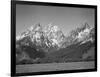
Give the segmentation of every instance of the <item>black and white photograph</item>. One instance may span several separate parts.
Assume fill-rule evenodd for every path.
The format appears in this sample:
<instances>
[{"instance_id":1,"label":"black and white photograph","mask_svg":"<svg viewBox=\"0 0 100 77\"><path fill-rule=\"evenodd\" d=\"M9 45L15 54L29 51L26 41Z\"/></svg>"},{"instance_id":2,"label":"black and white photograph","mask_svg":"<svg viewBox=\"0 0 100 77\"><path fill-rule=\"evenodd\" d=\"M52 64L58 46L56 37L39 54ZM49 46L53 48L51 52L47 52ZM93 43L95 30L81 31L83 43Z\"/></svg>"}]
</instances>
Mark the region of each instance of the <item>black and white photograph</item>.
<instances>
[{"instance_id":1,"label":"black and white photograph","mask_svg":"<svg viewBox=\"0 0 100 77\"><path fill-rule=\"evenodd\" d=\"M68 6L65 4L67 6L61 6L43 5L30 4L32 5L25 4L22 4L18 3L20 4L16 4L16 17L15 22L16 28L15 33L16 37L15 48L15 57L16 64L15 62L16 68L15 66L17 75L18 74L23 73L33 73L33 75L38 72L63 71L80 70L95 69L96 67L96 42L96 17L96 9L92 7L82 7L82 9L80 4L80 7Z\"/></svg>"}]
</instances>

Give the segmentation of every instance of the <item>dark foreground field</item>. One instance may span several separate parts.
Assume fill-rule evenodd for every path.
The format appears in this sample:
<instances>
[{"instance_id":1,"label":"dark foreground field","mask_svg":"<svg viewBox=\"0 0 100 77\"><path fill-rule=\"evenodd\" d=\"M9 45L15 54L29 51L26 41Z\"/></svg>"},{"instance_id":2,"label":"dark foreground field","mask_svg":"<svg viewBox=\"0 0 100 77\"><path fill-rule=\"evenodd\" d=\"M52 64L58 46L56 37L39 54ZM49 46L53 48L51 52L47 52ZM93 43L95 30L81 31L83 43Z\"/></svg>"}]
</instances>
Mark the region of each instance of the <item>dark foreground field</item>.
<instances>
[{"instance_id":1,"label":"dark foreground field","mask_svg":"<svg viewBox=\"0 0 100 77\"><path fill-rule=\"evenodd\" d=\"M88 62L77 62L63 63L58 63L44 64L35 64L21 65L16 65L16 73L24 73L37 72L51 71L67 70L71 70L84 69L93 69L95 66L95 62L94 61L90 61Z\"/></svg>"}]
</instances>

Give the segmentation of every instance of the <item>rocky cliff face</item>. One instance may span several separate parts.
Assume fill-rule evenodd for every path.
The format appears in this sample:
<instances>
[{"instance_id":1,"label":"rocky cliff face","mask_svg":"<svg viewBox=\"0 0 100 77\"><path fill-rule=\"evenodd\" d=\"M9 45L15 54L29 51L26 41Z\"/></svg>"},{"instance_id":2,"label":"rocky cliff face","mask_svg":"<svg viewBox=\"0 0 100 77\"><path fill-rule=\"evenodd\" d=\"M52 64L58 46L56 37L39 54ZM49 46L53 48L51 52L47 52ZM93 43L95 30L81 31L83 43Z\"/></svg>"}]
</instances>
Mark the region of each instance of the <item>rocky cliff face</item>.
<instances>
[{"instance_id":1,"label":"rocky cliff face","mask_svg":"<svg viewBox=\"0 0 100 77\"><path fill-rule=\"evenodd\" d=\"M46 56L50 56L50 54L49 55L45 55L48 53L46 52L51 52L52 50L52 53L51 54L54 55L53 57L56 55L56 56L66 55L68 56L63 56L65 57L69 56L68 54L72 55L73 54L77 51L77 54L81 53L80 52L80 48L83 50L81 50L83 53L86 49L86 51L91 47L93 46L95 39L95 29L90 27L86 22L85 24L75 29L70 32L69 36L65 36L58 26L57 25L53 25L49 24L50 25L43 26L40 24L36 24L35 26L31 26L31 27L27 29L19 35L17 36L16 37L16 51L17 49L16 57L20 56L21 59L19 59L19 57L18 58L18 62L20 60L30 60L31 57L33 63L33 59L42 58ZM72 46L72 50L71 48ZM73 51L74 53L72 53ZM58 54L59 52L60 54ZM57 54L59 55L57 55L55 54ZM24 58L23 56L24 54ZM85 47L87 48L84 48ZM21 54L18 54L19 53Z\"/></svg>"},{"instance_id":2,"label":"rocky cliff face","mask_svg":"<svg viewBox=\"0 0 100 77\"><path fill-rule=\"evenodd\" d=\"M21 33L21 35L17 36L16 41L18 41L23 42L21 41L26 42L27 42L27 46L28 44L28 42L26 41L23 41L24 38L26 40L26 39L30 39L30 42L36 45L37 46L39 46L49 48L55 47L58 48L62 48L62 44L66 37L64 35L60 29L56 26L50 25L50 24L44 27L44 28L39 24L37 24L34 28L33 26L26 30L25 32Z\"/></svg>"}]
</instances>

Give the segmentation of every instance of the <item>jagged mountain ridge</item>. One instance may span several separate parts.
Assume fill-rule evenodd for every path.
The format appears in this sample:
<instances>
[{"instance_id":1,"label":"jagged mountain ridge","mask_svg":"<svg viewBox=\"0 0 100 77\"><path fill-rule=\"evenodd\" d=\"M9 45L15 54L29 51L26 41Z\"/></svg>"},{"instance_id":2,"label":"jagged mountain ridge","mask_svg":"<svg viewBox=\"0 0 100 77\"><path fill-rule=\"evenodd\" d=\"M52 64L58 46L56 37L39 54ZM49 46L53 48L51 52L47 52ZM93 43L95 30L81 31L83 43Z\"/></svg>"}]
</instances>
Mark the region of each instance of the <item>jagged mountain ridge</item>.
<instances>
[{"instance_id":1,"label":"jagged mountain ridge","mask_svg":"<svg viewBox=\"0 0 100 77\"><path fill-rule=\"evenodd\" d=\"M74 30L71 31L69 36L65 36L62 31L57 27L59 26L52 25L50 24L44 27L42 25L38 24L36 24L34 28L34 26L32 26L28 29L22 33L18 36L17 35L16 41L20 41L24 39L26 40L22 41L24 42L24 45L29 45L29 43L26 39L29 39L32 44L30 45L35 44L37 46L39 46L45 49L45 48L49 49L47 48L55 48L57 49L64 48L72 44L75 44L80 42L80 44L82 44L88 41L89 41L93 42L94 40L93 36L94 34L94 28L91 28L86 22L83 26L79 27Z\"/></svg>"},{"instance_id":2,"label":"jagged mountain ridge","mask_svg":"<svg viewBox=\"0 0 100 77\"><path fill-rule=\"evenodd\" d=\"M49 48L52 47L57 47L57 48L61 47L63 40L64 42L65 37L61 30L56 26L49 25L44 28L39 24L37 24L33 29L33 26L26 30L25 32L21 33L21 35L17 36L16 40L18 41L23 39L27 37L30 38L30 41L35 44L37 45L35 46L44 46L44 45Z\"/></svg>"},{"instance_id":3,"label":"jagged mountain ridge","mask_svg":"<svg viewBox=\"0 0 100 77\"><path fill-rule=\"evenodd\" d=\"M95 35L94 28L90 27L86 22L85 24L80 27L79 27L75 29L70 32L69 36L66 37L66 40L68 41L64 42L68 45L79 43L82 44L89 41L94 42L94 37L93 36Z\"/></svg>"}]
</instances>

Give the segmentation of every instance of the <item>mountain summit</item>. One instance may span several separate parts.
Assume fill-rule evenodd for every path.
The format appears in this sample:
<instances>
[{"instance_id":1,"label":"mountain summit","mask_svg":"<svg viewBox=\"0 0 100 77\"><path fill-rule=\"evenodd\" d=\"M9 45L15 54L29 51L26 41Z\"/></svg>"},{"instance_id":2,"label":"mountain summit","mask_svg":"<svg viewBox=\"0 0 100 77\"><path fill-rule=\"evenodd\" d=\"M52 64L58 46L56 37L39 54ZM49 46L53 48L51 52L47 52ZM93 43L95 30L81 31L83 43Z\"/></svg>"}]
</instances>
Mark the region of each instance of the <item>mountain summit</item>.
<instances>
[{"instance_id":1,"label":"mountain summit","mask_svg":"<svg viewBox=\"0 0 100 77\"><path fill-rule=\"evenodd\" d=\"M46 49L52 48L61 49L59 48L64 48L72 44L74 44L78 43L82 44L88 41L94 42L92 41L94 41L93 37L94 33L94 29L92 28L86 23L80 27L76 28L76 29L71 31L69 36L66 37L60 29L60 28L57 27L59 26L48 24L50 25L42 26L39 22L39 24L34 25L36 26L32 26L18 36L17 35L16 41L20 41L25 43L29 43L25 40L22 39L29 39L32 45L33 44L37 46L40 46L42 48L48 48ZM28 45L30 44L25 44Z\"/></svg>"},{"instance_id":2,"label":"mountain summit","mask_svg":"<svg viewBox=\"0 0 100 77\"><path fill-rule=\"evenodd\" d=\"M52 25L50 24L46 26L42 27L41 24L36 24L34 27L32 26L18 36L17 35L16 41L22 40L26 38L30 38L30 41L37 46L45 47L48 48L52 48L50 47L55 48L59 48L57 49L62 48L62 44L66 37L65 37L63 33L58 27L59 26Z\"/></svg>"},{"instance_id":3,"label":"mountain summit","mask_svg":"<svg viewBox=\"0 0 100 77\"><path fill-rule=\"evenodd\" d=\"M82 44L88 41L89 41L93 42L93 37L90 36L93 35L94 35L94 31L92 29L94 28L92 28L86 23L80 27L77 28L71 31L69 36L67 38L67 44L70 44L68 45L77 43L81 42L79 43ZM91 31L93 31L92 33L91 35Z\"/></svg>"}]
</instances>

